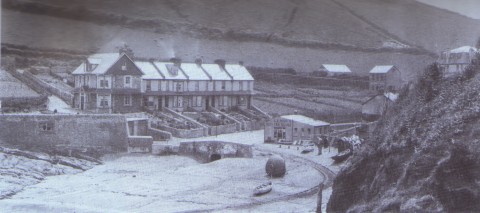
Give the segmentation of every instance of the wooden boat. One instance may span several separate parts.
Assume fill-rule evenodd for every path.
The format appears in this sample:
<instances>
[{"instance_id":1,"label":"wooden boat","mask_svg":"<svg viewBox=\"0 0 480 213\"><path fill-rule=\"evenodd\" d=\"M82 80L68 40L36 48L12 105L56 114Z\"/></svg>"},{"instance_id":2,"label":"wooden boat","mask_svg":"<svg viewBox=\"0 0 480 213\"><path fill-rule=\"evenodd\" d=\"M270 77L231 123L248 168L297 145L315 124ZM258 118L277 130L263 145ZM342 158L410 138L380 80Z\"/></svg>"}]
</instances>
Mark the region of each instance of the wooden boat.
<instances>
[{"instance_id":1,"label":"wooden boat","mask_svg":"<svg viewBox=\"0 0 480 213\"><path fill-rule=\"evenodd\" d=\"M335 156L330 157L336 162L341 162L345 160L350 156L353 154L351 150L352 149L347 149L339 153Z\"/></svg>"},{"instance_id":2,"label":"wooden boat","mask_svg":"<svg viewBox=\"0 0 480 213\"><path fill-rule=\"evenodd\" d=\"M305 146L301 152L302 154L306 154L314 151L314 148L310 146L306 147Z\"/></svg>"},{"instance_id":3,"label":"wooden boat","mask_svg":"<svg viewBox=\"0 0 480 213\"><path fill-rule=\"evenodd\" d=\"M270 192L272 189L272 183L270 182L268 182L263 184L259 186L257 186L254 190L254 194L255 196L259 196Z\"/></svg>"}]
</instances>

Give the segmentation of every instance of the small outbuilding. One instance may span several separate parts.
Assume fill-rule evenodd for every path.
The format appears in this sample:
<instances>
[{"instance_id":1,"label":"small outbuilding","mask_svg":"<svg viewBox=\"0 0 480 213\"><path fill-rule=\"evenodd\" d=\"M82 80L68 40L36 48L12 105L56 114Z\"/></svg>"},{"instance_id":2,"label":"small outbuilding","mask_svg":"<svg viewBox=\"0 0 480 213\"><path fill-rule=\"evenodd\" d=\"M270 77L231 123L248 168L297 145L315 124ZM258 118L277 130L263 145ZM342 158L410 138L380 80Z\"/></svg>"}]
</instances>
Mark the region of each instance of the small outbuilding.
<instances>
[{"instance_id":1,"label":"small outbuilding","mask_svg":"<svg viewBox=\"0 0 480 213\"><path fill-rule=\"evenodd\" d=\"M371 122L377 120L385 113L388 108L392 106L395 101L398 97L398 94L390 93L384 93L386 94L381 94L373 96L362 104L362 116L363 120Z\"/></svg>"},{"instance_id":2,"label":"small outbuilding","mask_svg":"<svg viewBox=\"0 0 480 213\"><path fill-rule=\"evenodd\" d=\"M384 65L380 66L375 66L369 73L369 86L370 90L380 92L378 93L389 92L396 92L402 87L403 83L400 70L396 66L392 65Z\"/></svg>"},{"instance_id":3,"label":"small outbuilding","mask_svg":"<svg viewBox=\"0 0 480 213\"><path fill-rule=\"evenodd\" d=\"M278 143L292 143L296 141L311 141L314 136L319 136L327 134L330 132L330 123L318 120L313 119L302 115L283 115L285 116L276 117L265 123L264 138L265 142Z\"/></svg>"},{"instance_id":4,"label":"small outbuilding","mask_svg":"<svg viewBox=\"0 0 480 213\"><path fill-rule=\"evenodd\" d=\"M322 64L322 65L317 72L316 70L317 75L320 74L322 74L330 77L334 76L349 75L352 73L350 69L345 65L331 64Z\"/></svg>"}]
</instances>

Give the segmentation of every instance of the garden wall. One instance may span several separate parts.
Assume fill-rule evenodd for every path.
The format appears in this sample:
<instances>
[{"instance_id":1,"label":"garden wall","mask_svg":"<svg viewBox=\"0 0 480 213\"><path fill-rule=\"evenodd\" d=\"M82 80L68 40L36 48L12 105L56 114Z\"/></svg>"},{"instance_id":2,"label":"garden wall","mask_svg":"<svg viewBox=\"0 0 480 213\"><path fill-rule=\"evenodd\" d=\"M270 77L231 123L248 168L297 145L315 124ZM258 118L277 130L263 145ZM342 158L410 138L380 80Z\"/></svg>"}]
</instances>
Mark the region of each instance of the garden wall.
<instances>
[{"instance_id":1,"label":"garden wall","mask_svg":"<svg viewBox=\"0 0 480 213\"><path fill-rule=\"evenodd\" d=\"M225 134L237 132L237 123L233 123L233 124L222 125L218 126L212 126L208 127L208 131L209 135L214 135Z\"/></svg>"}]
</instances>

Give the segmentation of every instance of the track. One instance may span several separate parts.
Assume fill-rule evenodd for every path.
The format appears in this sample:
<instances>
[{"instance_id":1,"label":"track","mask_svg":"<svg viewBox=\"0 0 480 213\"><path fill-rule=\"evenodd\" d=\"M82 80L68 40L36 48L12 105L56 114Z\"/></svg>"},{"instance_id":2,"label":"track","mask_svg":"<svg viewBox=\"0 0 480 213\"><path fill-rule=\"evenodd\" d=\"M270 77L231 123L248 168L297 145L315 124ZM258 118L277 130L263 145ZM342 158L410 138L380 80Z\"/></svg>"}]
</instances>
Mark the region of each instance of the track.
<instances>
[{"instance_id":1,"label":"track","mask_svg":"<svg viewBox=\"0 0 480 213\"><path fill-rule=\"evenodd\" d=\"M234 205L211 209L193 210L184 212L209 212L225 210L236 210L247 209L256 206L267 204L292 200L312 196L317 194L321 183L318 183L317 185L307 190L292 194L280 197L276 197L265 200L259 201L255 201L247 203ZM311 160L298 156L286 154L267 149L262 148L258 147L254 147L257 151L273 153L281 156L287 161L303 163L309 166L318 171L323 178L323 183L326 188L330 187L333 183L335 175L332 171L325 167Z\"/></svg>"}]
</instances>

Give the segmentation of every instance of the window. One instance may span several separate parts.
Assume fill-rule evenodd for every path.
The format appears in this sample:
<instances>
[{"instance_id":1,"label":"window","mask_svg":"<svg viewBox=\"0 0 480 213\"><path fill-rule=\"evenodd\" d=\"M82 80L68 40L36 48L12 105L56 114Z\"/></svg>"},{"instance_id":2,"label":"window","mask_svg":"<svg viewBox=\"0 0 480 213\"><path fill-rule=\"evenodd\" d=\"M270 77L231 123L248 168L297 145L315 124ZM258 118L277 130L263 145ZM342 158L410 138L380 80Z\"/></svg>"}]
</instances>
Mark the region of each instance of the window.
<instances>
[{"instance_id":1,"label":"window","mask_svg":"<svg viewBox=\"0 0 480 213\"><path fill-rule=\"evenodd\" d=\"M239 90L242 91L243 91L243 82L239 81Z\"/></svg>"},{"instance_id":2,"label":"window","mask_svg":"<svg viewBox=\"0 0 480 213\"><path fill-rule=\"evenodd\" d=\"M275 128L274 131L274 138L277 139L286 139L286 132L285 128Z\"/></svg>"},{"instance_id":3,"label":"window","mask_svg":"<svg viewBox=\"0 0 480 213\"><path fill-rule=\"evenodd\" d=\"M166 91L170 91L169 82L170 81L166 81Z\"/></svg>"},{"instance_id":4,"label":"window","mask_svg":"<svg viewBox=\"0 0 480 213\"><path fill-rule=\"evenodd\" d=\"M179 107L179 108L183 107L183 97L181 96L174 96L174 100L173 103L174 107Z\"/></svg>"},{"instance_id":5,"label":"window","mask_svg":"<svg viewBox=\"0 0 480 213\"><path fill-rule=\"evenodd\" d=\"M222 81L221 90L225 90L226 88L226 82L224 81Z\"/></svg>"},{"instance_id":6,"label":"window","mask_svg":"<svg viewBox=\"0 0 480 213\"><path fill-rule=\"evenodd\" d=\"M195 83L195 91L199 91L199 83L197 80Z\"/></svg>"},{"instance_id":7,"label":"window","mask_svg":"<svg viewBox=\"0 0 480 213\"><path fill-rule=\"evenodd\" d=\"M128 95L126 96L124 96L124 105L127 106L131 106L132 102L132 96Z\"/></svg>"},{"instance_id":8,"label":"window","mask_svg":"<svg viewBox=\"0 0 480 213\"><path fill-rule=\"evenodd\" d=\"M308 134L311 134L311 129L309 127L307 130Z\"/></svg>"},{"instance_id":9,"label":"window","mask_svg":"<svg viewBox=\"0 0 480 213\"><path fill-rule=\"evenodd\" d=\"M109 106L109 103L108 96L100 96L100 107L105 108Z\"/></svg>"},{"instance_id":10,"label":"window","mask_svg":"<svg viewBox=\"0 0 480 213\"><path fill-rule=\"evenodd\" d=\"M148 80L146 82L146 91L151 91L151 82L152 81Z\"/></svg>"},{"instance_id":11,"label":"window","mask_svg":"<svg viewBox=\"0 0 480 213\"><path fill-rule=\"evenodd\" d=\"M161 82L163 81L158 81L158 91L162 91Z\"/></svg>"},{"instance_id":12,"label":"window","mask_svg":"<svg viewBox=\"0 0 480 213\"><path fill-rule=\"evenodd\" d=\"M52 122L41 122L40 121L39 126L40 131L53 131L54 129L54 123Z\"/></svg>"},{"instance_id":13,"label":"window","mask_svg":"<svg viewBox=\"0 0 480 213\"><path fill-rule=\"evenodd\" d=\"M177 92L181 92L182 90L182 83L177 83L176 86L176 90Z\"/></svg>"},{"instance_id":14,"label":"window","mask_svg":"<svg viewBox=\"0 0 480 213\"><path fill-rule=\"evenodd\" d=\"M108 88L109 87L109 83L108 80L103 79L105 80L100 80L100 87L103 88Z\"/></svg>"},{"instance_id":15,"label":"window","mask_svg":"<svg viewBox=\"0 0 480 213\"><path fill-rule=\"evenodd\" d=\"M124 87L131 87L131 82L132 84L131 80L131 76L125 76L124 79Z\"/></svg>"},{"instance_id":16,"label":"window","mask_svg":"<svg viewBox=\"0 0 480 213\"><path fill-rule=\"evenodd\" d=\"M201 107L202 105L202 97L200 96L193 96L192 102L192 106L197 107Z\"/></svg>"},{"instance_id":17,"label":"window","mask_svg":"<svg viewBox=\"0 0 480 213\"><path fill-rule=\"evenodd\" d=\"M121 67L122 71L127 71L127 61L125 60L122 65Z\"/></svg>"}]
</instances>

